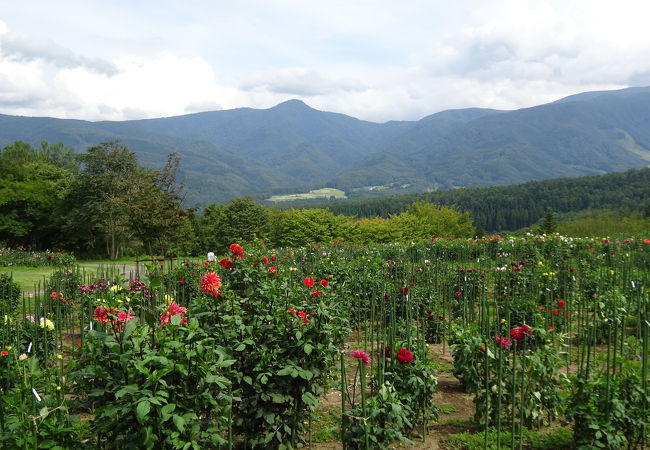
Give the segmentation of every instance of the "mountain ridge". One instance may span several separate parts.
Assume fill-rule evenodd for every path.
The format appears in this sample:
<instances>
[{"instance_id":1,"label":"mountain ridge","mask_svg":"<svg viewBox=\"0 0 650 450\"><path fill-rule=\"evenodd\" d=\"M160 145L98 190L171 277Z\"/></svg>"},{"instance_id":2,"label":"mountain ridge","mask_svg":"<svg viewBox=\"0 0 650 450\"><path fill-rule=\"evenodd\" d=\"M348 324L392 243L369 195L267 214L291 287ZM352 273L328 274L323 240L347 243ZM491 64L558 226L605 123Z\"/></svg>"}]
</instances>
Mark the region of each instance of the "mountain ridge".
<instances>
[{"instance_id":1,"label":"mountain ridge","mask_svg":"<svg viewBox=\"0 0 650 450\"><path fill-rule=\"evenodd\" d=\"M339 113L320 111L295 98L266 109L240 108L150 119L93 122L73 119L0 115L0 145L5 146L18 139L37 146L41 141L62 142L80 151L104 141L118 140L136 152L143 166L161 167L168 153L177 152L181 157L181 177L187 181L189 201L203 204L223 202L246 194L262 200L273 193L291 193L327 186L342 189L356 196L430 191L449 188L512 184L557 177L591 175L647 166L650 159L650 86L612 91L594 91L572 95L551 103L509 111L478 108L467 108L441 111L414 121L369 122ZM365 188L369 186L381 186L370 194Z\"/></svg>"}]
</instances>

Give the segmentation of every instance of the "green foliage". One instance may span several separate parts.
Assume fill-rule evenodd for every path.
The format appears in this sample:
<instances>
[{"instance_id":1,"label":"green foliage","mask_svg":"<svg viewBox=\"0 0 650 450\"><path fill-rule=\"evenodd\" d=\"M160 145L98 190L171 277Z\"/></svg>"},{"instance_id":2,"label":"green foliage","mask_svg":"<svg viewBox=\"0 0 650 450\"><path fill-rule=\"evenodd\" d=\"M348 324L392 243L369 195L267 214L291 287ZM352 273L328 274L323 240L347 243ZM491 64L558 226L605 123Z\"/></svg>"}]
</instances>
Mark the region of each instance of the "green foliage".
<instances>
[{"instance_id":1,"label":"green foliage","mask_svg":"<svg viewBox=\"0 0 650 450\"><path fill-rule=\"evenodd\" d=\"M353 226L351 218L343 216L336 216L327 210L317 209L306 209L298 210L292 209L276 213L273 222L273 240L276 245L282 247L300 246L321 243L327 243L342 240L349 240Z\"/></svg>"},{"instance_id":2,"label":"green foliage","mask_svg":"<svg viewBox=\"0 0 650 450\"><path fill-rule=\"evenodd\" d=\"M75 258L72 254L60 251L28 251L23 248L14 249L4 248L0 248L0 266L10 267L11 266L34 267L43 267L47 266L62 267L69 267L75 263Z\"/></svg>"},{"instance_id":3,"label":"green foliage","mask_svg":"<svg viewBox=\"0 0 650 450\"><path fill-rule=\"evenodd\" d=\"M139 180L143 183L138 192L125 208L129 215L131 227L142 242L149 255L159 254L164 255L181 253L188 254L193 250L195 237L189 218L189 212L181 206L184 199L184 186L178 186L176 182L180 159L177 154L170 154L164 167L160 172L151 172L149 176Z\"/></svg>"},{"instance_id":4,"label":"green foliage","mask_svg":"<svg viewBox=\"0 0 650 450\"><path fill-rule=\"evenodd\" d=\"M176 155L170 155L162 171L147 170L139 164L135 153L126 146L115 141L94 146L78 156L81 168L61 206L65 211L62 228L62 240L66 246L87 254L104 254L114 260L122 254L138 250L143 246L149 255L154 253L154 248L164 256L171 246L177 251L193 247L192 232L187 211L182 208L182 188L175 185L177 168L180 163Z\"/></svg>"},{"instance_id":5,"label":"green foliage","mask_svg":"<svg viewBox=\"0 0 650 450\"><path fill-rule=\"evenodd\" d=\"M61 299L65 298L67 301L62 303L67 304L73 302L78 297L80 288L82 284L82 275L78 270L69 268L71 269L59 270L52 273L44 291L54 292L58 294Z\"/></svg>"},{"instance_id":6,"label":"green foliage","mask_svg":"<svg viewBox=\"0 0 650 450\"><path fill-rule=\"evenodd\" d=\"M630 213L624 211L612 209L610 210L586 210L567 217L557 224L557 230L560 234L573 237L596 236L613 236L623 234L637 234L650 232L650 217L642 215L639 211Z\"/></svg>"},{"instance_id":7,"label":"green foliage","mask_svg":"<svg viewBox=\"0 0 650 450\"><path fill-rule=\"evenodd\" d=\"M0 242L4 241L12 245L22 244L33 245L43 248L52 245L55 238L60 202L66 195L72 185L74 169L69 166L71 150L61 146L50 146L44 143L40 149L35 149L23 142L17 140L13 145L3 148L0 152L0 178L3 188L0 192Z\"/></svg>"},{"instance_id":8,"label":"green foliage","mask_svg":"<svg viewBox=\"0 0 650 450\"><path fill-rule=\"evenodd\" d=\"M334 294L333 287L322 288L316 296L300 281L270 270L272 254L267 265L263 263L259 254L247 250L245 258L233 258L233 267L223 271L223 283L230 288L223 291L219 299L207 297L197 303L198 314L205 317L203 325L205 329L217 335L233 349L233 357L236 361L232 368L235 373L233 391L238 398L233 407L233 421L234 431L245 436L250 445L261 447L296 446L304 439L307 423L318 405L318 400L329 380L329 371L347 330L346 320L335 310L337 302L327 299ZM311 298L310 302L303 302L302 298Z\"/></svg>"},{"instance_id":9,"label":"green foliage","mask_svg":"<svg viewBox=\"0 0 650 450\"><path fill-rule=\"evenodd\" d=\"M0 389L1 399L0 409L3 413L3 423L0 429L0 445L4 448L51 448L62 449L79 448L87 429L86 424L75 414L71 414L69 401L65 397L65 383L55 367L43 368L37 357L27 357L23 360L19 359L17 352L13 348L9 356L3 356L0 362L2 369ZM13 377L6 378L8 373L12 373Z\"/></svg>"},{"instance_id":10,"label":"green foliage","mask_svg":"<svg viewBox=\"0 0 650 450\"><path fill-rule=\"evenodd\" d=\"M609 448L640 448L644 429L646 433L645 440L650 439L650 419L645 409L650 402L650 395L642 389L641 368L639 362L624 361L618 372L612 373L604 373L592 370L591 375L571 377L571 392L566 414L569 419L575 421L574 430L574 440L578 449Z\"/></svg>"},{"instance_id":11,"label":"green foliage","mask_svg":"<svg viewBox=\"0 0 650 450\"><path fill-rule=\"evenodd\" d=\"M461 213L451 207L446 207L426 202L416 202L405 212L390 219L395 222L394 226L402 231L402 238L416 240L429 239L435 237L471 237L474 231L474 227L468 213Z\"/></svg>"},{"instance_id":12,"label":"green foliage","mask_svg":"<svg viewBox=\"0 0 650 450\"><path fill-rule=\"evenodd\" d=\"M531 226L544 217L547 208L551 208L558 215L576 211L608 209L614 211L635 211L646 217L649 206L650 190L650 168L595 176L556 179L504 186L442 190L433 192L357 200L330 202L325 205L315 204L311 207L324 207L336 214L344 214L357 217L386 217L404 212L413 202L426 201L441 205L452 205L469 213L474 222L489 232L500 230L515 230ZM573 229L571 224L565 230L559 222L558 229L561 233L569 232L571 236L613 235L617 229L627 233L642 231L637 228L638 219L634 218L624 227L608 219L606 225L587 224ZM602 218L594 222L604 222ZM622 213L614 212L615 216Z\"/></svg>"},{"instance_id":13,"label":"green foliage","mask_svg":"<svg viewBox=\"0 0 650 450\"><path fill-rule=\"evenodd\" d=\"M467 432L455 434L442 438L440 443L442 449L449 450L482 450L486 449L493 450L498 450L508 448L512 448L510 444L513 440L512 432L504 431L498 432L495 428L490 428L484 432L473 433ZM523 437L522 444L526 449L535 450L569 450L573 448L572 435L572 431L565 428L558 428L551 431L533 431L526 429L523 430ZM498 449L497 447L497 435L502 444ZM518 438L515 438L515 447L518 442ZM487 433L487 447L485 446Z\"/></svg>"},{"instance_id":14,"label":"green foliage","mask_svg":"<svg viewBox=\"0 0 650 450\"><path fill-rule=\"evenodd\" d=\"M350 411L348 419L350 423L345 435L345 444L351 448L369 448L386 449L397 440L404 443L413 444L411 440L407 438L403 432L404 429L411 429L413 425L410 420L413 411L409 405L405 404L402 397L390 383L386 382L373 397L369 399L365 408L368 415L364 417L361 405ZM365 446L367 437L370 447Z\"/></svg>"},{"instance_id":15,"label":"green foliage","mask_svg":"<svg viewBox=\"0 0 650 450\"><path fill-rule=\"evenodd\" d=\"M9 274L0 273L0 312L4 314L10 314L14 312L18 305L22 291L20 287Z\"/></svg>"},{"instance_id":16,"label":"green foliage","mask_svg":"<svg viewBox=\"0 0 650 450\"><path fill-rule=\"evenodd\" d=\"M213 204L207 206L203 214L195 220L196 232L199 242L199 247L204 251L214 251L221 248L225 248L233 242L252 242L256 240L267 240L270 235L270 209L257 204L250 196L232 200L226 204L218 206Z\"/></svg>"},{"instance_id":17,"label":"green foliage","mask_svg":"<svg viewBox=\"0 0 650 450\"><path fill-rule=\"evenodd\" d=\"M548 207L545 214L543 219L539 226L539 234L553 234L556 230L557 226L554 215L552 209Z\"/></svg>"},{"instance_id":18,"label":"green foliage","mask_svg":"<svg viewBox=\"0 0 650 450\"><path fill-rule=\"evenodd\" d=\"M496 338L483 336L477 332L475 328L471 327L466 330L458 330L453 339L452 350L454 358L454 373L461 381L467 392L475 393L474 401L476 405L475 421L491 426L498 422L505 423L519 419L522 425L528 427L538 426L556 417L560 406L560 392L557 377L561 359L556 341L562 337L556 333L551 331L533 328L520 342L514 339L505 346L498 345L503 337L512 339L504 327ZM525 376L526 381L524 385L521 379Z\"/></svg>"},{"instance_id":19,"label":"green foliage","mask_svg":"<svg viewBox=\"0 0 650 450\"><path fill-rule=\"evenodd\" d=\"M0 240L12 244L44 248L57 245L86 252L100 253L104 247L113 260L125 249L138 246L134 239L140 239L151 255L154 243L163 255L172 242L176 251L191 248L192 233L187 211L180 206L183 199L182 187L176 186L176 171L180 162L176 155L170 155L166 164L161 172L145 169L138 164L135 154L125 146L115 142L100 144L79 155L73 155L72 150L61 145L52 146L44 143L37 150L23 142L17 141L12 145L4 148L0 153L0 179L4 188L0 193Z\"/></svg>"},{"instance_id":20,"label":"green foliage","mask_svg":"<svg viewBox=\"0 0 650 450\"><path fill-rule=\"evenodd\" d=\"M433 401L433 395L436 391L437 381L433 374L435 367L435 362L428 358L426 346L418 345L414 341L411 345L417 345L419 350L413 352L413 360L405 363L401 361L395 356L397 352L391 354L383 375L384 379L391 383L400 396L402 404L406 406L411 412L410 418L411 426L403 430L408 434L415 425L422 425L438 417L438 410ZM408 349L406 344L403 348Z\"/></svg>"},{"instance_id":21,"label":"green foliage","mask_svg":"<svg viewBox=\"0 0 650 450\"><path fill-rule=\"evenodd\" d=\"M175 316L170 325L156 327L153 316L147 325L134 318L120 328L109 328L109 332L91 331L78 352L72 366L73 381L83 405L93 406L94 417L91 427L102 436L102 448L196 448L215 447L224 443L223 433L227 428L226 418L232 401L227 371L234 361L226 358L226 352L211 338L204 335L196 319L191 319L187 325L181 325L181 316Z\"/></svg>"}]
</instances>

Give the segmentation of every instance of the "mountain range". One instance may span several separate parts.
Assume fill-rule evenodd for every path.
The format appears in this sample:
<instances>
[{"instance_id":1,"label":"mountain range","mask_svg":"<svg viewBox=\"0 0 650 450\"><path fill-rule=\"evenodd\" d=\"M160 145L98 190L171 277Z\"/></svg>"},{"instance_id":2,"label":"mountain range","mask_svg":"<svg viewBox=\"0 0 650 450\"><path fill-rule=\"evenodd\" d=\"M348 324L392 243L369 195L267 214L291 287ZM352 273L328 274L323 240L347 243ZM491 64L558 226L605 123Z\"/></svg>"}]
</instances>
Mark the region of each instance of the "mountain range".
<instances>
[{"instance_id":1,"label":"mountain range","mask_svg":"<svg viewBox=\"0 0 650 450\"><path fill-rule=\"evenodd\" d=\"M177 152L181 157L181 178L186 180L189 203L219 203L247 194L261 200L273 194L299 192L322 187L334 187L344 190L351 197L430 191L441 189L513 184L533 180L601 174L648 166L650 162L650 86L612 91L587 92L567 97L552 103L511 111L474 108L442 111L415 121L392 121L380 124L361 120L341 114L316 110L299 100L291 100L268 109L242 108L144 120L90 122L78 120L0 115L0 147L21 140L37 146L41 141L61 142L80 151L102 142L117 140L134 151L144 166L161 168L168 153Z\"/></svg>"}]
</instances>

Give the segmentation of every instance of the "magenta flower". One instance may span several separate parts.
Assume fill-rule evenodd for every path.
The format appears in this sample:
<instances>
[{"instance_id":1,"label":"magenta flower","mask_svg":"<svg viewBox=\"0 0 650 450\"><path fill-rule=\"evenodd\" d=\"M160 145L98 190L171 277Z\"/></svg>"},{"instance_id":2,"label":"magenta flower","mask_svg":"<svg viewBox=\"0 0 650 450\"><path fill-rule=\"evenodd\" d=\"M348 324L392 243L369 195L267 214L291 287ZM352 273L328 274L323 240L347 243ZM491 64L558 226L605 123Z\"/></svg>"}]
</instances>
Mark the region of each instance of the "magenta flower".
<instances>
[{"instance_id":1,"label":"magenta flower","mask_svg":"<svg viewBox=\"0 0 650 450\"><path fill-rule=\"evenodd\" d=\"M368 366L370 362L370 356L365 352L361 350L355 350L350 353L350 356L362 360L364 365Z\"/></svg>"}]
</instances>

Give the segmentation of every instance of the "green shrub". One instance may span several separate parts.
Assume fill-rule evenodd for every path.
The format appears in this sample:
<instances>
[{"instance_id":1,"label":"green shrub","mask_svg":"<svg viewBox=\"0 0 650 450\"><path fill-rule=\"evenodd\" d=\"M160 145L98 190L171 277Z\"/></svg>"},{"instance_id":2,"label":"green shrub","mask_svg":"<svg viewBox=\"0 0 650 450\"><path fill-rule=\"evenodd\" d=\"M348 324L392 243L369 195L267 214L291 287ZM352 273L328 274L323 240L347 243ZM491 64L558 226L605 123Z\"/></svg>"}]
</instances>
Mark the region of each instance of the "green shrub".
<instances>
[{"instance_id":1,"label":"green shrub","mask_svg":"<svg viewBox=\"0 0 650 450\"><path fill-rule=\"evenodd\" d=\"M650 395L644 391L641 376L641 365L635 361L624 361L619 371L612 375L595 371L588 377L571 377L571 393L566 414L567 418L574 421L574 442L579 449L604 448L618 449L623 448L640 448L644 428L647 432L646 440L650 439L650 417L644 409L644 405L650 404Z\"/></svg>"},{"instance_id":2,"label":"green shrub","mask_svg":"<svg viewBox=\"0 0 650 450\"><path fill-rule=\"evenodd\" d=\"M8 267L13 266L38 267L47 266L67 267L75 263L75 259L72 254L59 251L52 252L48 250L44 251L31 251L21 248L16 249L0 248L0 266Z\"/></svg>"},{"instance_id":3,"label":"green shrub","mask_svg":"<svg viewBox=\"0 0 650 450\"><path fill-rule=\"evenodd\" d=\"M19 284L13 281L12 277L6 274L0 273L0 313L5 314L13 314L18 306L21 294L21 289Z\"/></svg>"}]
</instances>

